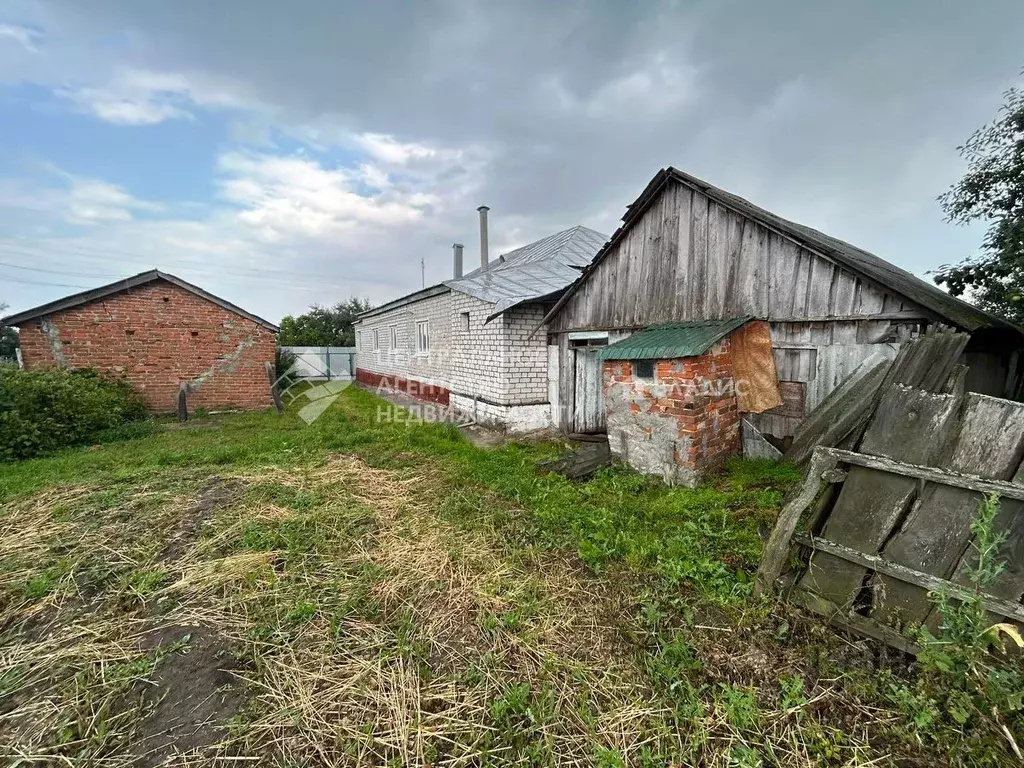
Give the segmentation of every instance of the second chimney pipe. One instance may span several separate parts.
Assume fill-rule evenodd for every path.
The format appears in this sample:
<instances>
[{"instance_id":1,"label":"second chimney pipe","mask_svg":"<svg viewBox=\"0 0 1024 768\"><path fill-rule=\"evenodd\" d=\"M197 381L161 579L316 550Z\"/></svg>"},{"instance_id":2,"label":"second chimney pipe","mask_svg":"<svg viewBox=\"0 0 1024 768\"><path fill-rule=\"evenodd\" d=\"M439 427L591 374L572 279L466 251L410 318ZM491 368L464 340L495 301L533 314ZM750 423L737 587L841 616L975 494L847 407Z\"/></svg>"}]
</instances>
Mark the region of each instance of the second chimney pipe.
<instances>
[{"instance_id":1,"label":"second chimney pipe","mask_svg":"<svg viewBox=\"0 0 1024 768\"><path fill-rule=\"evenodd\" d=\"M463 245L456 242L453 246L454 278L459 280L463 275Z\"/></svg>"},{"instance_id":2,"label":"second chimney pipe","mask_svg":"<svg viewBox=\"0 0 1024 768\"><path fill-rule=\"evenodd\" d=\"M489 261L488 248L488 224L487 213L489 209L487 206L480 206L478 209L480 220L480 248L481 270L487 270Z\"/></svg>"}]
</instances>

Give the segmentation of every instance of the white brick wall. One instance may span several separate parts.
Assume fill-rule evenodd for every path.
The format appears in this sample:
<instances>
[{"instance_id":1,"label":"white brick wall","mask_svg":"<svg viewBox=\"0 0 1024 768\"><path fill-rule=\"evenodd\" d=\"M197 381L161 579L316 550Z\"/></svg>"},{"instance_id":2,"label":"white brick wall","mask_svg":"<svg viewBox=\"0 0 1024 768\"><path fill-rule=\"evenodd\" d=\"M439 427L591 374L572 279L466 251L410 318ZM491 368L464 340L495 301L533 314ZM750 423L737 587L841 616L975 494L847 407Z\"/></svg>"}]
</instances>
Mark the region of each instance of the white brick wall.
<instances>
[{"instance_id":1,"label":"white brick wall","mask_svg":"<svg viewBox=\"0 0 1024 768\"><path fill-rule=\"evenodd\" d=\"M507 424L511 420L535 429L550 423L548 400L548 352L544 327L529 339L544 317L544 309L539 306L526 306L514 309L485 324L495 305L453 290L447 294L427 298L357 323L357 367L377 373L414 379L446 388L469 404L477 397L478 413L482 400L494 405L492 420ZM430 322L431 349L429 356L416 356L415 351L415 321L424 319ZM398 326L398 350L390 350L390 326ZM373 329L380 333L380 351L373 352ZM463 312L469 314L468 330L464 330ZM513 416L508 406L526 408Z\"/></svg>"},{"instance_id":2,"label":"white brick wall","mask_svg":"<svg viewBox=\"0 0 1024 768\"><path fill-rule=\"evenodd\" d=\"M448 388L449 375L447 361L450 345L450 317L451 295L447 293L426 298L356 323L357 349L356 366L375 373L414 379L424 383ZM416 349L416 322L424 320L428 322L430 349L429 354L419 354ZM391 348L391 326L397 327L398 347ZM373 330L379 333L379 350L373 350Z\"/></svg>"}]
</instances>

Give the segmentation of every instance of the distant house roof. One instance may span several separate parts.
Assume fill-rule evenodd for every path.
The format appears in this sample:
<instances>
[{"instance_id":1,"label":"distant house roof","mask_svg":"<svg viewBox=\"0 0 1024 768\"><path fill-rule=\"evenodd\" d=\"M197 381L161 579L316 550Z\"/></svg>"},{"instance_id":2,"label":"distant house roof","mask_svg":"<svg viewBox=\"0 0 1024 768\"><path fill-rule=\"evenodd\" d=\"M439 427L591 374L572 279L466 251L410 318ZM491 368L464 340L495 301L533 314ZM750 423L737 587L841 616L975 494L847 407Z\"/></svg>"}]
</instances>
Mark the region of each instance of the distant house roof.
<instances>
[{"instance_id":1,"label":"distant house roof","mask_svg":"<svg viewBox=\"0 0 1024 768\"><path fill-rule=\"evenodd\" d=\"M477 269L461 278L445 281L446 286L495 305L487 321L520 304L550 297L572 284L579 277L581 269L589 265L607 239L605 235L583 226L575 226L509 252L490 264L486 270Z\"/></svg>"},{"instance_id":2,"label":"distant house roof","mask_svg":"<svg viewBox=\"0 0 1024 768\"><path fill-rule=\"evenodd\" d=\"M485 320L489 321L511 308L520 304L552 296L571 284L577 279L582 269L588 265L607 240L606 236L586 227L576 226L541 239L500 256L490 262L486 270L478 268L457 279L450 280L418 290L358 315L359 320L367 319L397 308L454 290L470 295L496 305Z\"/></svg>"},{"instance_id":3,"label":"distant house roof","mask_svg":"<svg viewBox=\"0 0 1024 768\"><path fill-rule=\"evenodd\" d=\"M595 357L607 360L660 360L700 356L723 338L752 319L748 316L725 320L673 323L655 325L599 350Z\"/></svg>"},{"instance_id":4,"label":"distant house roof","mask_svg":"<svg viewBox=\"0 0 1024 768\"><path fill-rule=\"evenodd\" d=\"M279 328L266 320L248 312L233 304L173 275L154 269L93 289L79 293L3 318L3 323L14 326L94 301L159 280L163 280L262 326L274 333L278 332Z\"/></svg>"},{"instance_id":5,"label":"distant house roof","mask_svg":"<svg viewBox=\"0 0 1024 768\"><path fill-rule=\"evenodd\" d=\"M674 180L699 191L721 205L777 231L878 284L909 299L952 325L970 331L986 328L1010 329L1020 333L1021 329L1000 318L952 296L931 284L871 253L809 227L782 218L748 201L670 166L658 172L638 198L628 208L622 224L592 261L595 267L614 248L669 182ZM590 270L586 271L563 295L548 317L552 317L585 280Z\"/></svg>"}]
</instances>

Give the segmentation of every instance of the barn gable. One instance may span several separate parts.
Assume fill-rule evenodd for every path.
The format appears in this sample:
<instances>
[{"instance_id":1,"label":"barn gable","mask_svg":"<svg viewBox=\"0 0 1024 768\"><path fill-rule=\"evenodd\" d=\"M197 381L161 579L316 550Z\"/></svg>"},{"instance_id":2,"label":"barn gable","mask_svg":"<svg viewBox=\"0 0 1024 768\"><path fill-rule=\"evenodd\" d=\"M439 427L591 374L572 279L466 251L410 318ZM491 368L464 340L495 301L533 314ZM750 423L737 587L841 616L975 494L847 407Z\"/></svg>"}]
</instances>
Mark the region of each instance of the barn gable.
<instances>
[{"instance_id":1,"label":"barn gable","mask_svg":"<svg viewBox=\"0 0 1024 768\"><path fill-rule=\"evenodd\" d=\"M715 199L696 188L672 177L635 217L628 215L621 231L551 315L551 331L640 327L660 322L720 319L749 315L781 322L819 321L840 319L911 320L941 320L934 312L855 271L831 257Z\"/></svg>"}]
</instances>

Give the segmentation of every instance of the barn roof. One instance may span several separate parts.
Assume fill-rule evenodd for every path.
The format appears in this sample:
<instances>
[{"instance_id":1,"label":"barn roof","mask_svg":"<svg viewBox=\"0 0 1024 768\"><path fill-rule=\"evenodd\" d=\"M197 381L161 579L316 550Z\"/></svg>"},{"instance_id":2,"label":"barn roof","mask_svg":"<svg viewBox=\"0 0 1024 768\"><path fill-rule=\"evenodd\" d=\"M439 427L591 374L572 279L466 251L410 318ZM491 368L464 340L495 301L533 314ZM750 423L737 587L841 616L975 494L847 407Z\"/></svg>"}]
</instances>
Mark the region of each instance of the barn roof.
<instances>
[{"instance_id":1,"label":"barn roof","mask_svg":"<svg viewBox=\"0 0 1024 768\"><path fill-rule=\"evenodd\" d=\"M453 290L468 294L495 305L487 320L492 319L511 308L520 304L552 296L573 283L580 276L580 270L589 265L607 239L605 235L583 226L576 226L541 239L503 255L489 265L486 270L477 269L461 278L450 280L443 283Z\"/></svg>"},{"instance_id":2,"label":"barn roof","mask_svg":"<svg viewBox=\"0 0 1024 768\"><path fill-rule=\"evenodd\" d=\"M752 319L748 316L724 320L672 323L655 325L599 350L596 354L597 359L612 360L661 360L700 356L723 338Z\"/></svg>"},{"instance_id":3,"label":"barn roof","mask_svg":"<svg viewBox=\"0 0 1024 768\"><path fill-rule=\"evenodd\" d=\"M593 267L605 258L667 185L673 180L697 190L719 204L793 239L806 247L927 309L947 323L969 331L985 328L1009 329L1020 333L1021 329L1006 321L952 296L931 284L869 252L807 226L783 218L744 199L673 167L668 167L658 172L638 198L628 207L622 224L593 260ZM552 318L590 273L588 268L563 295L546 319Z\"/></svg>"},{"instance_id":4,"label":"barn roof","mask_svg":"<svg viewBox=\"0 0 1024 768\"><path fill-rule=\"evenodd\" d=\"M276 325L196 286L171 274L154 269L93 289L79 293L3 318L2 323L15 326L49 315L91 302L159 280L163 280L177 286L226 310L250 320L276 333L280 330Z\"/></svg>"}]
</instances>

